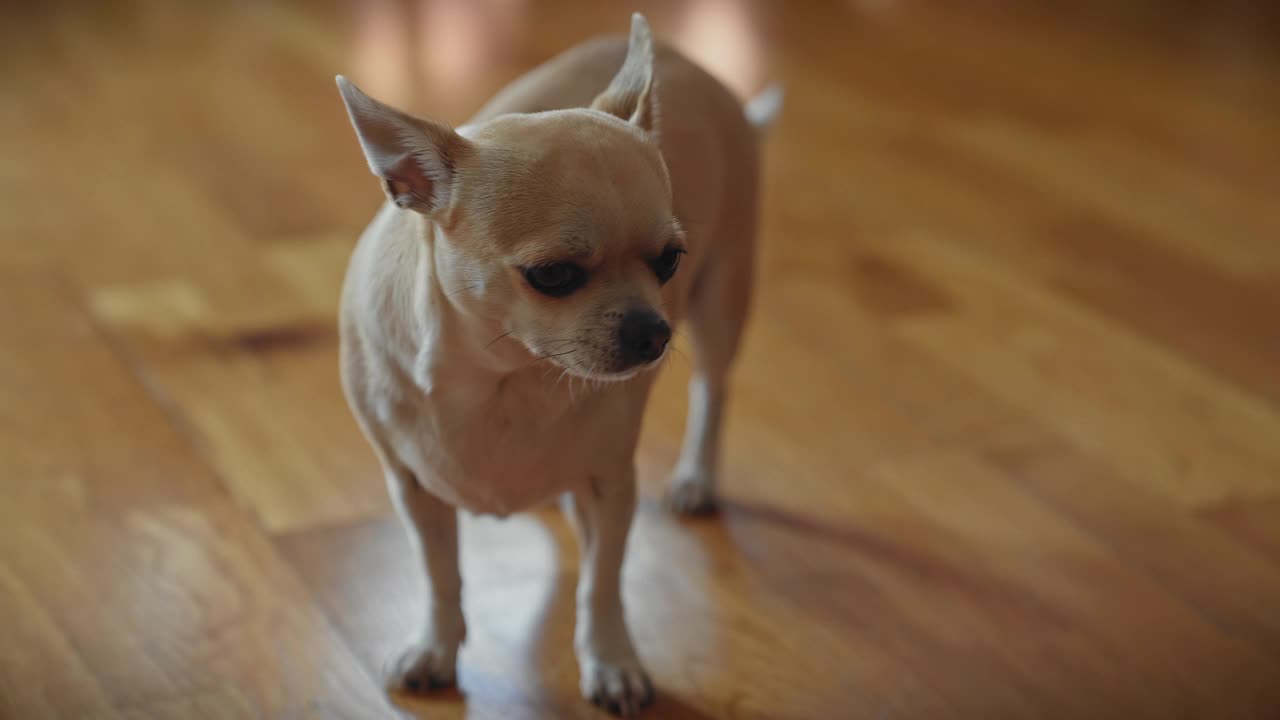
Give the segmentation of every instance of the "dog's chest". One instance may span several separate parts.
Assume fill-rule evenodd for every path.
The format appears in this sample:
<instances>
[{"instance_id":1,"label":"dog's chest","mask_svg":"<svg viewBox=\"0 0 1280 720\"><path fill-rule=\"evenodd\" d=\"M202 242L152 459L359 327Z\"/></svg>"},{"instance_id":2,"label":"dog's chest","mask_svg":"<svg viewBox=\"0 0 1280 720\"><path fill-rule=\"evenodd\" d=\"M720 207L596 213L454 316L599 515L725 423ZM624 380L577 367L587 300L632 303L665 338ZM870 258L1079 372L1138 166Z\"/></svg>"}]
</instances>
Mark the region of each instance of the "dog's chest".
<instances>
[{"instance_id":1,"label":"dog's chest","mask_svg":"<svg viewBox=\"0 0 1280 720\"><path fill-rule=\"evenodd\" d=\"M594 395L571 402L539 393L476 387L453 387L428 395L419 394L384 404L379 414L386 419L391 442L400 460L410 466L426 488L453 504L473 512L503 515L529 508L572 488L584 486L592 476L604 478L625 470L631 460L643 402L627 392L611 392L608 397Z\"/></svg>"}]
</instances>

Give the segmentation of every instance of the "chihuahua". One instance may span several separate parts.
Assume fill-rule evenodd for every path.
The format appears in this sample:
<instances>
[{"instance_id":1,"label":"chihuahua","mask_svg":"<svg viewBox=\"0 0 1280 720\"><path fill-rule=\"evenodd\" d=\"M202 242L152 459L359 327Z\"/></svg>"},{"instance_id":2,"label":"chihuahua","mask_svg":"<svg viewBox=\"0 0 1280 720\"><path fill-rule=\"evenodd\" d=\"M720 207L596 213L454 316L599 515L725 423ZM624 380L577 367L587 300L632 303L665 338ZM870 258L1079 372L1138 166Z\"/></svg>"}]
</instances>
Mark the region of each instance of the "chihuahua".
<instances>
[{"instance_id":1,"label":"chihuahua","mask_svg":"<svg viewBox=\"0 0 1280 720\"><path fill-rule=\"evenodd\" d=\"M338 87L368 164L389 198L358 241L346 276L340 314L342 382L354 415L381 462L394 506L405 525L428 582L424 623L414 643L396 664L390 690L413 693L451 685L466 626L461 608L457 510L504 515L562 496L582 546L574 640L584 697L616 714L631 716L654 698L625 623L619 576L637 495L633 456L647 398L676 326L687 314L696 358L685 444L666 496L675 511L704 512L713 507L726 380L748 311L756 224L758 136L781 105L776 89L743 106L721 83L670 48L655 45L644 17L634 15L629 39L603 38L575 47L518 79L490 101L468 125L455 129L390 108L338 76Z\"/></svg>"}]
</instances>

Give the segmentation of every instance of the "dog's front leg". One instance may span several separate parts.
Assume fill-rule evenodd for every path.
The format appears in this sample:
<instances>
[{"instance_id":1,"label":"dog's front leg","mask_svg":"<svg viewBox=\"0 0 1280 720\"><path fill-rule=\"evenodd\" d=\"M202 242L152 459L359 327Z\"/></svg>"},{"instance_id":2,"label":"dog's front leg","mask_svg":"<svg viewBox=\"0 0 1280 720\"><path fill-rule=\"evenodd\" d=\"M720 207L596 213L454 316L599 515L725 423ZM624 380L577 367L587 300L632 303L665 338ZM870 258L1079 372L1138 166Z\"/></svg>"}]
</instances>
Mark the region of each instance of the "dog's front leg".
<instances>
[{"instance_id":1,"label":"dog's front leg","mask_svg":"<svg viewBox=\"0 0 1280 720\"><path fill-rule=\"evenodd\" d=\"M651 683L639 662L626 625L621 594L621 571L636 499L634 468L628 464L620 476L608 478L591 477L586 485L572 493L571 504L581 552L580 573L578 582L575 645L581 673L581 689L586 698L614 713L629 717L652 701L654 693Z\"/></svg>"},{"instance_id":2,"label":"dog's front leg","mask_svg":"<svg viewBox=\"0 0 1280 720\"><path fill-rule=\"evenodd\" d=\"M459 567L457 511L423 488L411 472L403 468L386 468L387 482L392 501L407 530L416 558L423 568L426 582L426 597L422 624L414 643L399 657L390 680L391 689L417 693L454 685L457 652L465 637L466 629L461 607L461 579Z\"/></svg>"}]
</instances>

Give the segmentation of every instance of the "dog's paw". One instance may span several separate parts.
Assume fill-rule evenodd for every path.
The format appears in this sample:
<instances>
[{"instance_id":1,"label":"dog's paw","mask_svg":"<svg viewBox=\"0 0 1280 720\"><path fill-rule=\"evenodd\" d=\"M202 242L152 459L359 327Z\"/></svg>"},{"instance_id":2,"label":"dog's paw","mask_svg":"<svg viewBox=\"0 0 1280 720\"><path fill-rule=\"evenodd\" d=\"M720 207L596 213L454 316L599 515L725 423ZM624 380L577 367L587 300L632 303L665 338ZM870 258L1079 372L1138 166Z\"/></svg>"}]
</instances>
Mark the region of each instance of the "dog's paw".
<instances>
[{"instance_id":1,"label":"dog's paw","mask_svg":"<svg viewBox=\"0 0 1280 720\"><path fill-rule=\"evenodd\" d=\"M585 661L582 666L581 691L586 699L615 715L628 718L636 716L640 710L653 702L655 695L653 686L644 670L636 663L616 665L597 661Z\"/></svg>"},{"instance_id":2,"label":"dog's paw","mask_svg":"<svg viewBox=\"0 0 1280 720\"><path fill-rule=\"evenodd\" d=\"M417 644L404 651L394 664L388 679L388 688L389 692L415 695L424 695L436 690L452 687L456 682L456 649L434 644Z\"/></svg>"},{"instance_id":3,"label":"dog's paw","mask_svg":"<svg viewBox=\"0 0 1280 720\"><path fill-rule=\"evenodd\" d=\"M673 477L669 484L664 500L665 506L673 512L690 515L706 515L714 512L716 508L716 500L713 489L713 484L709 478L698 474L688 475L680 473Z\"/></svg>"}]
</instances>

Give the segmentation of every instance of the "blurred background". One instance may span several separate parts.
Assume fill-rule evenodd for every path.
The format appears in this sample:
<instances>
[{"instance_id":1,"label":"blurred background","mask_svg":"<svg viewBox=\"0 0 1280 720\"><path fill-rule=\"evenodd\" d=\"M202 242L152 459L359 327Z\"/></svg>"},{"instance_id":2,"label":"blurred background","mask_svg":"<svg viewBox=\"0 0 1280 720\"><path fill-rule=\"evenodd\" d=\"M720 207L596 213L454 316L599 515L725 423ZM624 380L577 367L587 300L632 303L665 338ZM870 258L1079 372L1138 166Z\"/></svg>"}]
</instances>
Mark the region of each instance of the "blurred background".
<instances>
[{"instance_id":1,"label":"blurred background","mask_svg":"<svg viewBox=\"0 0 1280 720\"><path fill-rule=\"evenodd\" d=\"M1120 1L593 2L502 0L176 3L144 1L5 3L0 27L0 718L393 718L380 678L413 629L420 583L373 459L338 389L335 312L346 256L382 198L362 159L332 81L340 71L382 100L456 124L519 73L595 33L624 33L632 10L745 98L775 80L786 86L786 106L765 143L763 231L756 309L735 379L724 464L725 507L715 519L676 520L656 503L681 438L688 359L669 362L648 416L639 461L643 497L624 582L639 651L661 692L652 718L1280 718L1280 6L1268 2ZM463 540L469 639L460 661L461 690L408 708L424 718L587 718L571 650L576 548L562 518L550 510L506 520L466 519Z\"/></svg>"}]
</instances>

